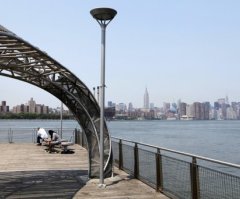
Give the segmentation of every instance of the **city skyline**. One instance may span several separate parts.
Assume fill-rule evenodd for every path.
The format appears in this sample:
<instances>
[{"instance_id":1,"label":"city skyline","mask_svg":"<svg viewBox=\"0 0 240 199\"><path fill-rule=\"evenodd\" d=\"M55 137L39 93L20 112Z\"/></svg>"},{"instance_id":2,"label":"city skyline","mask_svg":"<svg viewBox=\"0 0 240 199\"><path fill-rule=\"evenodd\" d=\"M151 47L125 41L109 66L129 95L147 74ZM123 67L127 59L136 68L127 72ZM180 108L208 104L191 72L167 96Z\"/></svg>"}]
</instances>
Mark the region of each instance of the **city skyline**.
<instances>
[{"instance_id":1,"label":"city skyline","mask_svg":"<svg viewBox=\"0 0 240 199\"><path fill-rule=\"evenodd\" d=\"M195 102L192 104L188 104L179 100L177 104L175 103L165 102L162 107L155 107L151 102L150 105L148 101L149 96L146 88L145 90L143 102L144 102L143 108L136 107L130 102L128 106L126 104L122 103L117 104L111 101L109 101L106 107L105 112L105 116L108 120L115 119L146 120L187 120L240 120L240 102L229 102L228 95L224 98L220 98L211 105L210 102ZM0 107L0 112L2 116L6 116L7 113L20 114L24 113L41 114L58 114L61 110L61 108L54 109L43 104L37 104L36 102L32 97L29 101L24 104L20 104L15 106L11 108L7 105L7 101L2 101ZM64 113L69 114L68 108L67 110L62 109Z\"/></svg>"},{"instance_id":2,"label":"city skyline","mask_svg":"<svg viewBox=\"0 0 240 199\"><path fill-rule=\"evenodd\" d=\"M219 0L195 2L188 0L179 2L175 0L170 2L156 0L152 0L151 4L134 0L130 2L117 0L113 2L97 1L58 1L54 0L50 2L46 0L31 2L24 0L20 1L14 0L10 2L1 0L1 4L4 8L0 14L2 25L24 39L42 50L61 63L79 77L91 91L100 84L100 33L99 28L90 15L89 11L96 7L111 7L117 10L118 14L108 29L106 45L106 101L111 101L128 103L132 102L135 107L143 107L143 90L147 87L150 96L149 101L160 107L164 102L175 102L179 99L187 103L208 101L212 103L221 96L229 96L230 101L238 101L240 94L238 86L238 75L240 71L239 62L240 40L238 39L240 31L238 24L240 19L240 14L238 10L240 2L235 0L230 2ZM8 96L7 100L11 106L30 98L41 99L41 102L52 107L60 106L61 102L57 99L44 91L26 83L0 76L0 84L5 86L0 87L0 98L3 99ZM137 12L131 11L138 5ZM29 12L23 12L27 8ZM51 12L54 6L55 11Z\"/></svg>"},{"instance_id":3,"label":"city skyline","mask_svg":"<svg viewBox=\"0 0 240 199\"><path fill-rule=\"evenodd\" d=\"M56 107L51 107L46 104L41 103L37 103L33 98L32 96L30 99L26 100L27 101L23 103L19 103L15 104L12 106L9 105L7 99L1 100L1 105L0 105L3 112L11 112L15 113L26 112L32 113L39 112L37 113L41 112L40 109L43 109L43 112L48 112L49 109L61 109L61 107L60 106ZM63 109L64 111L64 106Z\"/></svg>"},{"instance_id":4,"label":"city skyline","mask_svg":"<svg viewBox=\"0 0 240 199\"><path fill-rule=\"evenodd\" d=\"M211 104L209 105L213 105L216 102L228 104L230 104L233 102L235 102L240 103L240 99L235 101L231 101L228 96L222 97L220 97L216 99L212 102L206 101L208 100L199 101L199 100L192 102L188 103L190 102L183 101L180 99L179 99L176 101L166 101L164 102L160 105L155 105L155 103L150 101L150 96L147 89L146 87L143 95L143 99L142 103L143 105L139 107L134 104L134 102L124 102L108 101L106 102L105 107L110 107L113 105L123 104L127 106L130 104L131 108L144 109L150 109L155 107L160 108L164 106L164 104L168 103L171 105L181 103L179 102L185 103L189 105L195 103L203 103L207 102ZM33 99L33 97L30 97L30 99L26 99L24 103L20 102L15 103L17 104L9 105L7 98L1 99L0 100L0 101L4 102L4 104L8 106L10 110L17 106L24 105L28 105ZM38 105L42 105L47 106L50 108L55 108L57 109L61 107L61 104L58 105L54 107L50 106L47 104L40 102L39 101ZM99 96L95 95L96 101L98 101L98 97ZM67 108L63 103L63 108L65 109ZM154 105L152 108L151 105Z\"/></svg>"}]
</instances>

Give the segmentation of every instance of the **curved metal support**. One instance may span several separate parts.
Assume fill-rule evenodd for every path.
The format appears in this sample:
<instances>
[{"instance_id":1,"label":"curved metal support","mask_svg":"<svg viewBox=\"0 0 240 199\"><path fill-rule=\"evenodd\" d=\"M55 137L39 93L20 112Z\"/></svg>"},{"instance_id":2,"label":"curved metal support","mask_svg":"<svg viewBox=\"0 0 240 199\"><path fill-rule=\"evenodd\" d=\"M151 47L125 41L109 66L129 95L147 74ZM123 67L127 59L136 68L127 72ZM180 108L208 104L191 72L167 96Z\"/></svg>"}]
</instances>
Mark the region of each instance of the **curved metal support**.
<instances>
[{"instance_id":1,"label":"curved metal support","mask_svg":"<svg viewBox=\"0 0 240 199\"><path fill-rule=\"evenodd\" d=\"M79 124L83 130L85 132L88 144L89 162L89 177L99 177L99 152L100 120L100 109L98 104L91 92L81 80L76 77L73 73L42 51L0 25L0 75L20 80L36 86L52 94L64 103L74 115ZM104 177L107 177L111 175L112 167L112 156L110 136L105 121L104 128Z\"/></svg>"}]
</instances>

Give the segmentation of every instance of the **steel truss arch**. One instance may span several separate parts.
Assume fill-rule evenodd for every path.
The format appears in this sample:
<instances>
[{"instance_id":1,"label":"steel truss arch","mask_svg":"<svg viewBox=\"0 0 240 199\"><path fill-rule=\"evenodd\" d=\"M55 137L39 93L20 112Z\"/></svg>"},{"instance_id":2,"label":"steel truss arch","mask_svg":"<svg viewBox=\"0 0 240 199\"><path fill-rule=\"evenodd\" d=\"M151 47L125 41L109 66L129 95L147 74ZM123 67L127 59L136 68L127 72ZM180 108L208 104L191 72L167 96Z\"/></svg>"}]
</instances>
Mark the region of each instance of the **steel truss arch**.
<instances>
[{"instance_id":1,"label":"steel truss arch","mask_svg":"<svg viewBox=\"0 0 240 199\"><path fill-rule=\"evenodd\" d=\"M83 130L86 136L88 146L89 162L89 177L99 177L99 171L100 153L99 155L100 144L99 140L100 134L100 108L92 93L82 81L70 71L48 55L48 54L24 40L2 26L0 26L0 75L23 81L36 86L48 92L56 97L64 103L74 115L79 124ZM112 171L112 161L111 140L105 121L104 130L104 177L110 176Z\"/></svg>"}]
</instances>

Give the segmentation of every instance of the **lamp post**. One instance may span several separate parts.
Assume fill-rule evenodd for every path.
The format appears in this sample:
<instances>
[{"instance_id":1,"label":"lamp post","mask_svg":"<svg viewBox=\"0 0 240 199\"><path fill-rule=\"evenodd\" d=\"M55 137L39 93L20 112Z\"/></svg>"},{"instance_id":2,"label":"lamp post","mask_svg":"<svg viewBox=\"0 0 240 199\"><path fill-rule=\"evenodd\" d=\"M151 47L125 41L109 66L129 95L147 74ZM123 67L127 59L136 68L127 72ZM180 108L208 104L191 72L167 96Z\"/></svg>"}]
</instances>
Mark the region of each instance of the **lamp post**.
<instances>
[{"instance_id":1,"label":"lamp post","mask_svg":"<svg viewBox=\"0 0 240 199\"><path fill-rule=\"evenodd\" d=\"M104 116L105 96L105 48L106 28L107 26L115 16L117 13L117 11L113 9L109 8L95 8L90 11L90 13L93 17L99 24L101 28L101 70L100 99L100 150L100 182L99 187L104 187L104 138L103 134L104 130Z\"/></svg>"},{"instance_id":2,"label":"lamp post","mask_svg":"<svg viewBox=\"0 0 240 199\"><path fill-rule=\"evenodd\" d=\"M63 102L61 102L61 106L60 115L61 124L60 129L61 127L60 134L61 138L62 138L63 126Z\"/></svg>"},{"instance_id":3,"label":"lamp post","mask_svg":"<svg viewBox=\"0 0 240 199\"><path fill-rule=\"evenodd\" d=\"M93 87L93 92L95 98L95 87Z\"/></svg>"}]
</instances>

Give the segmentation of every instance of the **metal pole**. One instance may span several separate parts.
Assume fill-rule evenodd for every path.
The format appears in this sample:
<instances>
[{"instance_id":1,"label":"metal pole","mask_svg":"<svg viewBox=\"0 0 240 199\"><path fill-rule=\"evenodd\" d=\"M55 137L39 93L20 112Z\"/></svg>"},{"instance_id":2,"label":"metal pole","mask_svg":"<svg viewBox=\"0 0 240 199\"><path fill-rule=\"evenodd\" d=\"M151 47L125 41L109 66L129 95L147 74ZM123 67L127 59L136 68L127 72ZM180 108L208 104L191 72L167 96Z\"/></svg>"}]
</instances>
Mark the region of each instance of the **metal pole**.
<instances>
[{"instance_id":1,"label":"metal pole","mask_svg":"<svg viewBox=\"0 0 240 199\"><path fill-rule=\"evenodd\" d=\"M100 157L100 182L99 187L105 187L104 182L104 123L104 114L105 94L105 36L106 28L107 26L117 13L117 11L113 9L109 8L97 8L90 11L91 15L96 19L99 24L101 28L101 75L100 96L100 145L99 147L100 153L99 152Z\"/></svg>"},{"instance_id":2,"label":"metal pole","mask_svg":"<svg viewBox=\"0 0 240 199\"><path fill-rule=\"evenodd\" d=\"M62 119L63 121L63 102L61 102L61 106L60 117L61 123L60 127L61 131L60 129L60 135L62 139L62 133L63 123Z\"/></svg>"},{"instance_id":3,"label":"metal pole","mask_svg":"<svg viewBox=\"0 0 240 199\"><path fill-rule=\"evenodd\" d=\"M97 99L98 105L100 103L99 100L99 86L97 86Z\"/></svg>"},{"instance_id":4,"label":"metal pole","mask_svg":"<svg viewBox=\"0 0 240 199\"><path fill-rule=\"evenodd\" d=\"M95 93L95 87L93 87L93 93L95 98L96 98Z\"/></svg>"},{"instance_id":5,"label":"metal pole","mask_svg":"<svg viewBox=\"0 0 240 199\"><path fill-rule=\"evenodd\" d=\"M104 130L104 115L105 97L105 40L106 26L105 24L101 24L101 77L100 98L101 102L100 100L100 185L103 185L104 183L104 175L103 177L104 169L104 138L103 134Z\"/></svg>"}]
</instances>

